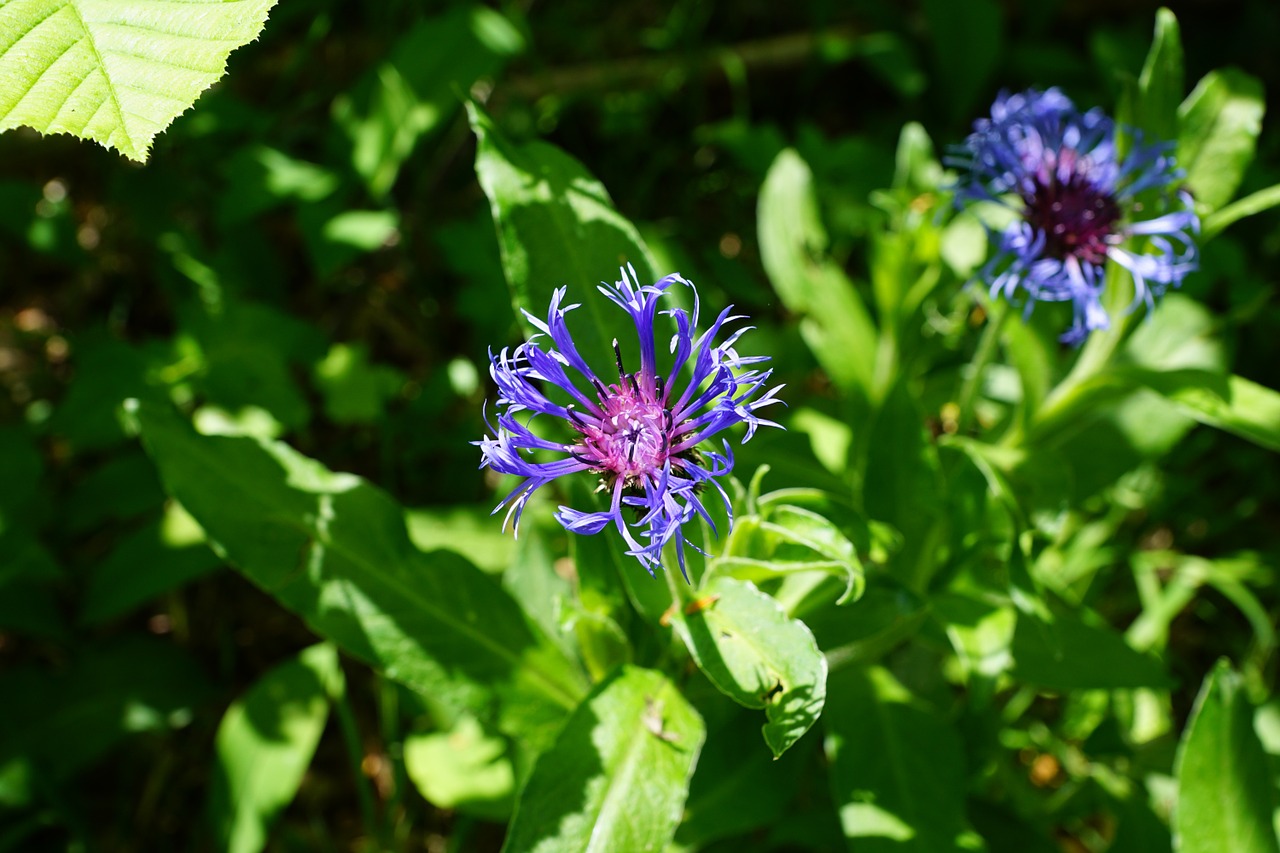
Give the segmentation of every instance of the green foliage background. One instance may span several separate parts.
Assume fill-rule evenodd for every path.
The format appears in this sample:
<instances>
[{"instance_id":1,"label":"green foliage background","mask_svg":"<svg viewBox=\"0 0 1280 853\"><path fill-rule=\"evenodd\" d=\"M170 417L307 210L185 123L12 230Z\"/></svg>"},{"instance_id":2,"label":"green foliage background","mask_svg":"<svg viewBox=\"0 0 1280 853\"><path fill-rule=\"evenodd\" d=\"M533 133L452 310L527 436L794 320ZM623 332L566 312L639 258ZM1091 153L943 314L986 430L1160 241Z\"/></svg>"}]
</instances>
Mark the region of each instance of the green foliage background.
<instances>
[{"instance_id":1,"label":"green foliage background","mask_svg":"<svg viewBox=\"0 0 1280 853\"><path fill-rule=\"evenodd\" d=\"M694 3L316 3L277 5L259 39L231 53L227 75L155 140L145 167L91 143L19 129L0 134L0 850L499 850L583 850L593 836L618 850L1102 850L1273 851L1280 707L1275 698L1280 526L1277 264L1280 259L1280 132L1262 114L1280 95L1280 19L1269 0L1158 9L1146 2ZM760 434L738 452L737 525L693 562L694 586L649 577L605 536L569 539L550 518L551 498L533 506L516 541L488 513L507 485L477 470L488 353L528 334L515 306L540 313L557 285L585 304L625 256L646 280L677 270L698 284L704 312L732 302L756 324L741 349L772 355L787 403L786 430ZM980 222L952 212L942 157L1000 90L1052 85L1172 139L1205 219L1202 268L1147 321L1136 317L1074 353L1055 344L1065 315L1045 304L1024 325L966 285L986 251ZM587 358L605 364L618 317L594 303L573 314Z\"/></svg>"}]
</instances>

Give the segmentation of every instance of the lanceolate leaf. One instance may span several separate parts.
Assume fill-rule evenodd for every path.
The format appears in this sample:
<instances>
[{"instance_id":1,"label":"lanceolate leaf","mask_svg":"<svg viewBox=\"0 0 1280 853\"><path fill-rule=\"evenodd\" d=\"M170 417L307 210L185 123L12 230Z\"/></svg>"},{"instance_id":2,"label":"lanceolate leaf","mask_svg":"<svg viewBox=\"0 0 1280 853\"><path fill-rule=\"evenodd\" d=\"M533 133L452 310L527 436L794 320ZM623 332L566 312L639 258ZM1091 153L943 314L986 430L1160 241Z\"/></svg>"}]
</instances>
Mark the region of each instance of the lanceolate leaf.
<instances>
[{"instance_id":1,"label":"lanceolate leaf","mask_svg":"<svg viewBox=\"0 0 1280 853\"><path fill-rule=\"evenodd\" d=\"M833 675L830 706L824 717L827 757L830 762L832 790L850 850L859 853L940 853L959 850L976 851L986 849L968 824L964 809L965 771L960 737L954 728L912 696L887 670L850 668Z\"/></svg>"},{"instance_id":2,"label":"lanceolate leaf","mask_svg":"<svg viewBox=\"0 0 1280 853\"><path fill-rule=\"evenodd\" d=\"M199 94L223 75L229 52L257 37L275 0L60 0L10 0L0 4L0 130L26 125L44 133L67 133L96 141L138 161L145 160L153 138L193 104Z\"/></svg>"},{"instance_id":3,"label":"lanceolate leaf","mask_svg":"<svg viewBox=\"0 0 1280 853\"><path fill-rule=\"evenodd\" d=\"M598 687L570 718L552 748L540 757L523 791L503 850L509 853L606 853L610 851L662 851L671 839L684 806L689 784L706 732L702 719L667 678L655 671L625 666Z\"/></svg>"},{"instance_id":4,"label":"lanceolate leaf","mask_svg":"<svg viewBox=\"0 0 1280 853\"><path fill-rule=\"evenodd\" d=\"M773 286L789 310L802 316L801 334L819 362L837 384L869 394L872 384L877 342L876 330L865 304L841 268L826 255L828 238L821 219L811 170L798 153L789 148L776 157L761 189L757 213L761 258Z\"/></svg>"},{"instance_id":5,"label":"lanceolate leaf","mask_svg":"<svg viewBox=\"0 0 1280 853\"><path fill-rule=\"evenodd\" d=\"M355 656L383 669L387 675L456 709L467 709L535 749L544 745L585 691L576 669L525 617L514 600L492 579L450 551L420 552L409 541L401 508L386 495L358 477L334 473L283 444L249 438L200 436L161 405L139 404L133 411L147 449L157 464L166 487L198 521L228 561L324 635Z\"/></svg>"},{"instance_id":6,"label":"lanceolate leaf","mask_svg":"<svg viewBox=\"0 0 1280 853\"><path fill-rule=\"evenodd\" d=\"M1253 708L1246 696L1241 678L1224 659L1205 679L1180 746L1177 762L1179 793L1174 822L1176 849L1186 853L1206 853L1229 850L1235 853L1278 853L1280 849L1273 826L1274 786L1267 758L1253 726Z\"/></svg>"},{"instance_id":7,"label":"lanceolate leaf","mask_svg":"<svg viewBox=\"0 0 1280 853\"><path fill-rule=\"evenodd\" d=\"M748 582L725 576L715 576L700 588L694 612L678 615L675 624L698 665L717 688L747 708L765 708L767 720L762 732L774 755L781 755L812 726L822 712L826 691L827 664L807 626L787 616L780 604Z\"/></svg>"},{"instance_id":8,"label":"lanceolate leaf","mask_svg":"<svg viewBox=\"0 0 1280 853\"><path fill-rule=\"evenodd\" d=\"M618 339L625 352L634 345L634 323L594 290L601 281L617 281L621 265L632 264L642 286L656 280L655 264L635 227L615 210L606 189L578 161L554 146L536 139L519 145L503 137L490 118L474 104L467 104L472 126L477 138L476 173L489 202L497 230L504 271L515 306L543 319L553 291L560 286L569 287L568 302L583 305L569 318L578 348L586 361L602 369L613 363L612 339ZM656 339L667 340L660 330Z\"/></svg>"}]
</instances>

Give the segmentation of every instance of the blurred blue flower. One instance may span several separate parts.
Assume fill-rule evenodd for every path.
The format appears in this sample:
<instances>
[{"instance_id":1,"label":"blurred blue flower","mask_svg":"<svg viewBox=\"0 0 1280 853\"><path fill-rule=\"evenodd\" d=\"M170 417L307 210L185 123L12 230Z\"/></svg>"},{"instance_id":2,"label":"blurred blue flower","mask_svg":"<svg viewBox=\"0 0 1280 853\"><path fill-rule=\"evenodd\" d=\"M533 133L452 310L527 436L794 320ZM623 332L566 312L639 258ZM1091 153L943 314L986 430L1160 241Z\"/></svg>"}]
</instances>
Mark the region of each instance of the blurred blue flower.
<instances>
[{"instance_id":1,"label":"blurred blue flower","mask_svg":"<svg viewBox=\"0 0 1280 853\"><path fill-rule=\"evenodd\" d=\"M1058 88L997 96L989 118L979 119L964 144L956 149L950 162L965 170L958 187L958 202L997 201L1011 206L1020 215L1001 233L993 236L997 252L979 275L990 284L993 297L1000 294L1013 303L1024 297L1028 314L1036 301L1072 301L1075 321L1061 340L1077 346L1094 330L1108 328L1110 320L1100 298L1105 279L1105 264L1108 258L1132 273L1136 297L1129 310L1144 301L1150 309L1169 286L1177 287L1197 266L1197 250L1192 237L1200 228L1189 194L1173 186L1182 176L1172 157L1173 142L1146 143L1136 133L1125 155L1117 151L1115 123L1098 108L1081 113Z\"/></svg>"},{"instance_id":2,"label":"blurred blue flower","mask_svg":"<svg viewBox=\"0 0 1280 853\"><path fill-rule=\"evenodd\" d=\"M723 310L705 333L698 334L699 305L696 289L679 275L670 275L652 285L640 286L633 269L628 266L615 286L601 285L598 290L632 316L639 341L640 369L627 372L617 340L613 341L618 379L613 385L602 381L579 355L565 322L566 314L579 305L562 305L567 289L555 290L545 322L524 313L540 333L510 352L490 353L490 372L499 389L497 437L481 439L482 467L526 478L493 511L508 507L505 524L513 519L516 532L522 511L533 491L560 477L581 472L597 474L610 503L607 510L589 513L562 506L555 517L566 529L579 534L597 534L612 523L627 544L628 550L652 575L668 542L674 542L681 571L686 576L683 525L699 515L715 528L701 496L709 484L723 502L732 523L730 499L715 478L732 472L733 458L727 439L722 441L724 453L698 449L701 442L737 424L746 424L745 443L760 425L779 426L756 415L757 410L777 402L778 385L760 394L773 371L755 369L769 358L739 356L733 347L748 327L738 328L717 346L713 341L725 325L744 318ZM665 310L675 321L669 371L659 372L654 325L659 301L676 282L690 288L693 296L693 315L681 308ZM538 436L529 427L538 414L560 418L577 436L569 443ZM693 373L680 391L677 381L687 364Z\"/></svg>"}]
</instances>

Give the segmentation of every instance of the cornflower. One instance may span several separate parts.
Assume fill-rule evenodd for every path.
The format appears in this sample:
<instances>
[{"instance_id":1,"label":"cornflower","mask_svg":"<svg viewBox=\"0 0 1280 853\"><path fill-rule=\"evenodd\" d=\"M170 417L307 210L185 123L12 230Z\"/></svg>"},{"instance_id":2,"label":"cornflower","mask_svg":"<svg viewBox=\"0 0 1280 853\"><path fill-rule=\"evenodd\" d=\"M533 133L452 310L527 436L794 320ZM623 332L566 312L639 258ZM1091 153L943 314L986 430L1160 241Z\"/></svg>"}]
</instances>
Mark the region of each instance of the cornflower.
<instances>
[{"instance_id":1,"label":"cornflower","mask_svg":"<svg viewBox=\"0 0 1280 853\"><path fill-rule=\"evenodd\" d=\"M721 438L722 451L699 447L704 441L738 424L745 424L744 444L760 426L778 426L755 412L780 400L775 396L782 386L763 390L773 370L757 368L769 360L766 356L740 356L733 347L748 327L737 328L718 344L713 343L726 325L745 318L725 308L706 331L698 334L699 302L695 286L677 274L642 287L629 265L614 285L601 284L598 291L630 315L638 336L640 365L628 372L617 339L613 341L618 380L609 385L580 356L564 319L578 304L565 305L566 288L555 289L545 322L524 311L539 333L513 350L490 351L490 373L498 388L498 427L480 441L483 467L525 478L498 504L517 533L521 515L533 492L559 478L585 472L596 475L609 508L591 512L560 505L556 518L569 532L593 535L613 525L633 555L653 576L667 544L674 543L677 560L686 581L685 544L683 525L701 516L715 533L715 524L703 500L708 485L721 500L732 525L732 502L717 479L732 472L734 460L728 440ZM679 306L661 312L674 318L676 331L670 342L671 364L666 372L659 369L654 327L659 302L674 283L689 287L693 298L692 314ZM539 414L558 419L574 434L571 442L538 436L530 425ZM691 374L681 388L681 373L688 365Z\"/></svg>"},{"instance_id":2,"label":"cornflower","mask_svg":"<svg viewBox=\"0 0 1280 853\"><path fill-rule=\"evenodd\" d=\"M1117 151L1116 124L1098 108L1081 113L1059 89L998 95L989 117L976 120L973 132L949 161L963 169L957 202L999 201L1019 214L1001 233L992 235L996 251L978 275L990 284L991 294L1015 303L1025 295L1027 315L1038 301L1073 303L1073 324L1060 339L1077 346L1093 331L1108 328L1110 320L1101 300L1107 259L1131 273L1136 294L1127 311L1144 302L1152 310L1155 300L1197 268L1197 249L1192 237L1200 228L1187 191L1175 187L1184 174L1176 167L1170 142L1146 142L1135 132L1126 154Z\"/></svg>"}]
</instances>

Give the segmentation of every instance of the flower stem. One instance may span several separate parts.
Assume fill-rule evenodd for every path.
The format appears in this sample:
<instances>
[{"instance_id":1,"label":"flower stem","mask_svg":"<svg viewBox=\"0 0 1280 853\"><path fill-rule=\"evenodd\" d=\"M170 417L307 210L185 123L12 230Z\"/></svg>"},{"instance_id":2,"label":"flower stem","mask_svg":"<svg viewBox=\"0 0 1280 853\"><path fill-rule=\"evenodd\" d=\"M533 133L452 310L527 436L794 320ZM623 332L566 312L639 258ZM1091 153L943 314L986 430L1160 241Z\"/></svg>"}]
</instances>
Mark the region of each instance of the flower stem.
<instances>
[{"instance_id":1,"label":"flower stem","mask_svg":"<svg viewBox=\"0 0 1280 853\"><path fill-rule=\"evenodd\" d=\"M1008 315L1008 307L1003 301L992 303L984 301L983 306L988 312L988 320L979 341L973 358L970 363L970 370L961 388L958 398L957 432L963 434L973 416L973 406L987 366L996 353L1001 330Z\"/></svg>"}]
</instances>

